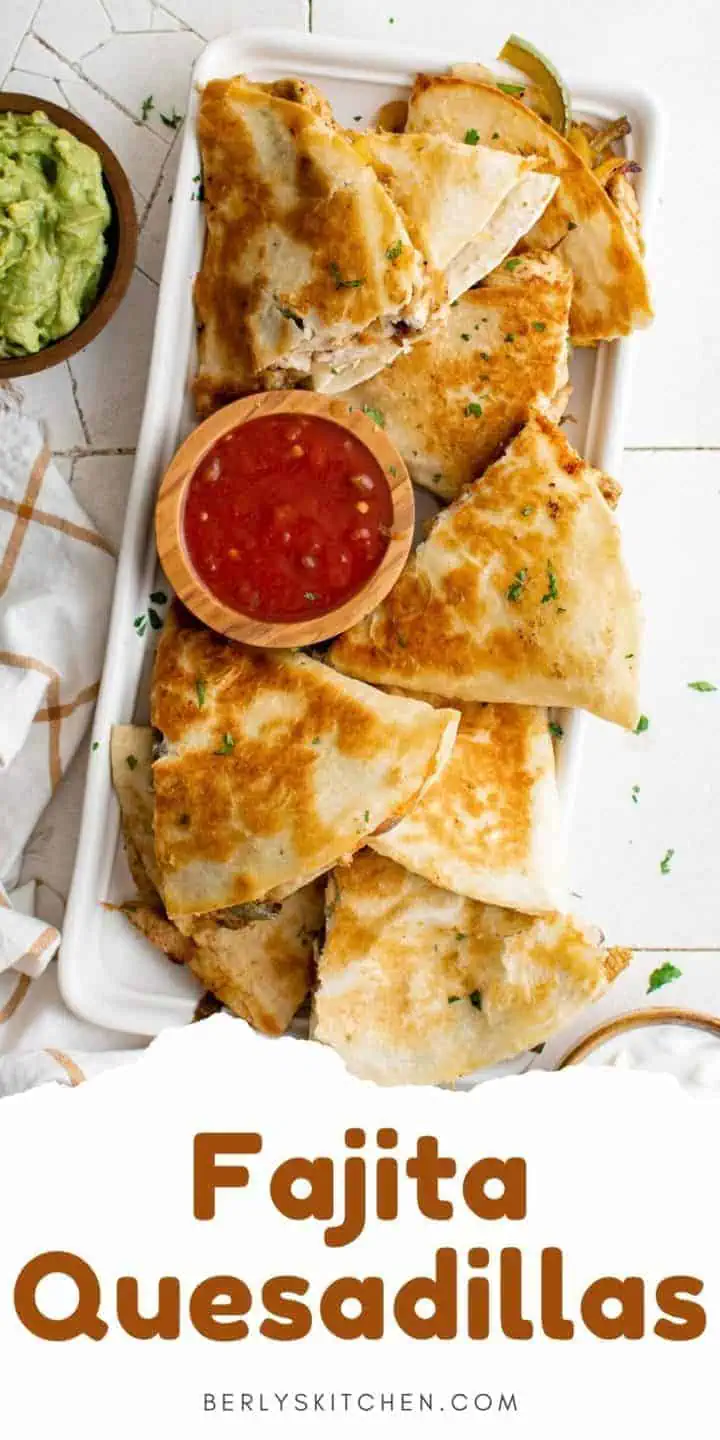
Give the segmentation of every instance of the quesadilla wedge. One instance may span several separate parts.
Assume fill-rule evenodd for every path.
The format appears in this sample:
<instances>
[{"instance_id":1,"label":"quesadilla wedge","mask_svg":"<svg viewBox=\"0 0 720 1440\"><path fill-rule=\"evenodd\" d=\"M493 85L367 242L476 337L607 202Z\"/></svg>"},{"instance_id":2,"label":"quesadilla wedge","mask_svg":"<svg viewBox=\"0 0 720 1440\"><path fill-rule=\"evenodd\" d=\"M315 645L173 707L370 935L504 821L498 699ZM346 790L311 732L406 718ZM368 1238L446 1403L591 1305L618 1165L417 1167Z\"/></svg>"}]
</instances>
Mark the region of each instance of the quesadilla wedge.
<instances>
[{"instance_id":1,"label":"quesadilla wedge","mask_svg":"<svg viewBox=\"0 0 720 1440\"><path fill-rule=\"evenodd\" d=\"M201 914L258 899L281 899L359 848L379 825L401 817L447 761L457 731L459 712L387 695L342 676L321 662L296 652L259 650L236 646L171 614L157 649L152 686L152 721L164 736L165 753L154 763L155 845L166 909L170 917Z\"/></svg>"},{"instance_id":2,"label":"quesadilla wedge","mask_svg":"<svg viewBox=\"0 0 720 1440\"><path fill-rule=\"evenodd\" d=\"M503 256L488 254L485 238L487 228L506 200L519 191L525 199L524 181L534 179L535 157L502 152L487 146L465 144L440 135L379 133L367 132L353 138L354 149L372 166L402 215L414 244L430 265L446 277L449 300L481 279ZM535 223L557 188L556 177L542 176L535 190L536 203L514 206L515 228L505 230L504 242L507 254ZM462 264L462 281L460 289L454 278L454 266Z\"/></svg>"},{"instance_id":3,"label":"quesadilla wedge","mask_svg":"<svg viewBox=\"0 0 720 1440\"><path fill-rule=\"evenodd\" d=\"M335 1047L352 1073L380 1084L427 1084L451 1082L478 1069L497 1064L543 1042L587 1004L603 994L612 978L628 963L628 952L603 952L590 928L561 913L533 918L470 900L439 888L366 849L346 868L332 877L329 888L326 942L319 961L313 1038Z\"/></svg>"},{"instance_id":4,"label":"quesadilla wedge","mask_svg":"<svg viewBox=\"0 0 720 1440\"><path fill-rule=\"evenodd\" d=\"M388 435L400 451L414 481L448 501L485 469L527 420L532 406L559 421L568 396L567 336L572 284L571 270L554 254L535 252L502 266L450 308L447 326L419 342L391 366L346 395L351 402L382 413ZM471 404L479 408L477 415L466 411Z\"/></svg>"},{"instance_id":5,"label":"quesadilla wedge","mask_svg":"<svg viewBox=\"0 0 720 1440\"><path fill-rule=\"evenodd\" d=\"M284 1033L309 990L315 942L324 925L323 888L317 881L302 888L282 903L272 904L264 917L261 907L241 906L241 916L219 910L209 916L183 916L180 927L167 917L159 893L162 883L154 853L152 767L153 732L150 727L115 726L111 737L111 759L114 784L120 805L127 858L140 897L120 907L132 925L175 963L185 964L228 1008L263 1032L274 1035Z\"/></svg>"},{"instance_id":6,"label":"quesadilla wedge","mask_svg":"<svg viewBox=\"0 0 720 1440\"><path fill-rule=\"evenodd\" d=\"M453 752L441 775L398 825L368 841L372 849L437 885L474 899L528 913L543 913L564 907L567 898L562 855L560 812L553 747L546 710L539 707L471 703L461 704L461 719ZM442 704L423 694L430 703Z\"/></svg>"},{"instance_id":7,"label":"quesadilla wedge","mask_svg":"<svg viewBox=\"0 0 720 1440\"><path fill-rule=\"evenodd\" d=\"M216 922L206 923L196 937L185 936L162 910L147 903L130 902L121 908L129 921L172 961L186 965L200 982L235 1014L266 1035L284 1034L310 989L315 943L322 930L324 917L323 887L316 881L287 898L273 918L249 924L241 931L228 929Z\"/></svg>"},{"instance_id":8,"label":"quesadilla wedge","mask_svg":"<svg viewBox=\"0 0 720 1440\"><path fill-rule=\"evenodd\" d=\"M521 154L531 153L539 157L539 168L560 178L560 186L542 215L522 243L526 248L555 249L572 268L575 278L571 316L571 333L574 344L588 345L622 336L649 323L653 314L636 226L627 225L625 211L618 209L594 173L567 140L518 99L491 84L462 75L418 75L410 98L407 126L409 132L434 132L461 139L471 130L482 144Z\"/></svg>"},{"instance_id":9,"label":"quesadilla wedge","mask_svg":"<svg viewBox=\"0 0 720 1440\"><path fill-rule=\"evenodd\" d=\"M578 707L631 729L638 719L638 665L640 621L637 599L623 561L619 528L598 484L597 473L576 454L559 428L535 412L505 454L436 518L427 540L419 546L390 595L376 610L333 643L329 661L343 672L377 683L459 699Z\"/></svg>"},{"instance_id":10,"label":"quesadilla wedge","mask_svg":"<svg viewBox=\"0 0 720 1440\"><path fill-rule=\"evenodd\" d=\"M205 250L194 292L199 331L195 397L201 414L229 399L267 386L290 385L309 376L314 363L348 364L368 347L359 340L374 326L377 340L403 342L407 331L425 325L429 306L424 267L398 211L370 165L362 160L340 130L314 108L238 77L210 82L203 91L198 120L207 221Z\"/></svg>"}]
</instances>

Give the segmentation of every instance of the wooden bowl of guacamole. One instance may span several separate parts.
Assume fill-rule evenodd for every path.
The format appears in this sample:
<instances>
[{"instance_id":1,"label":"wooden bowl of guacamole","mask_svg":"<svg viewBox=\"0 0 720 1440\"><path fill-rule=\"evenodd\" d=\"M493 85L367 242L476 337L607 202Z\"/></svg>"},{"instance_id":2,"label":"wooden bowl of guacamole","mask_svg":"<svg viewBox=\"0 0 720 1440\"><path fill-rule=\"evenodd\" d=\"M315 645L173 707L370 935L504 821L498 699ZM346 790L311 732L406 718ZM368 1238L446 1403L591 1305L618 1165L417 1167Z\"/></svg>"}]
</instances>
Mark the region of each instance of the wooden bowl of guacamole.
<instances>
[{"instance_id":1,"label":"wooden bowl of guacamole","mask_svg":"<svg viewBox=\"0 0 720 1440\"><path fill-rule=\"evenodd\" d=\"M65 361L92 341L113 316L130 282L137 245L137 223L130 184L114 154L94 130L68 110L33 96L0 92L0 380L27 376Z\"/></svg>"}]
</instances>

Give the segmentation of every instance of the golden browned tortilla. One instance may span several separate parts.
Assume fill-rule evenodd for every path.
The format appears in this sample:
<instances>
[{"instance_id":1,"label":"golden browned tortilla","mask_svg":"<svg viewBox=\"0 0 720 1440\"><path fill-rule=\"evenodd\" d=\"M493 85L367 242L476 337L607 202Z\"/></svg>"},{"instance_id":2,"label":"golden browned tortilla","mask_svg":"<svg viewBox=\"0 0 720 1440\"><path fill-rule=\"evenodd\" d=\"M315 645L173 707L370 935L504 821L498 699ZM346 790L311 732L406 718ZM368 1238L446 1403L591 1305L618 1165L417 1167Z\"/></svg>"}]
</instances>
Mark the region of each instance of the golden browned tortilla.
<instances>
[{"instance_id":1,"label":"golden browned tortilla","mask_svg":"<svg viewBox=\"0 0 720 1440\"><path fill-rule=\"evenodd\" d=\"M427 540L419 546L393 590L377 609L333 643L329 659L340 670L372 682L459 699L584 708L630 729L637 723L640 623L637 597L624 565L619 528L598 484L597 473L574 452L559 427L535 413L503 456L436 518Z\"/></svg>"},{"instance_id":2,"label":"golden browned tortilla","mask_svg":"<svg viewBox=\"0 0 720 1440\"><path fill-rule=\"evenodd\" d=\"M474 703L459 703L462 716L451 756L443 771L401 822L368 842L373 849L440 886L475 899L529 913L541 913L564 907L567 896L553 745L546 710L539 707ZM422 695L433 703L444 703Z\"/></svg>"},{"instance_id":3,"label":"golden browned tortilla","mask_svg":"<svg viewBox=\"0 0 720 1440\"><path fill-rule=\"evenodd\" d=\"M120 907L130 922L173 962L185 964L228 1008L267 1034L283 1034L310 988L315 943L324 922L324 888L315 881L270 908L262 919L263 906L241 906L239 915L225 909L206 916L184 916L178 925L167 917L161 897L162 878L155 859L153 835L152 729L130 725L113 727L111 746L113 779L120 806L128 861L140 897Z\"/></svg>"},{"instance_id":4,"label":"golden browned tortilla","mask_svg":"<svg viewBox=\"0 0 720 1440\"><path fill-rule=\"evenodd\" d=\"M199 331L196 400L201 414L235 396L273 384L289 385L310 373L314 362L349 363L366 344L361 337L374 325L381 327L377 338L390 342L408 326L425 324L428 306L423 265L396 207L372 169L357 154L342 132L313 108L238 78L212 81L203 90L198 121L206 209L207 232L203 262L194 290Z\"/></svg>"},{"instance_id":5,"label":"golden browned tortilla","mask_svg":"<svg viewBox=\"0 0 720 1440\"><path fill-rule=\"evenodd\" d=\"M494 1065L543 1042L587 1004L601 995L628 959L627 952L603 952L592 929L558 912L537 919L470 900L434 885L367 849L335 876L329 888L326 942L319 962L314 1037L336 1048L353 1074L383 1084L450 1082L479 1068Z\"/></svg>"},{"instance_id":6,"label":"golden browned tortilla","mask_svg":"<svg viewBox=\"0 0 720 1440\"><path fill-rule=\"evenodd\" d=\"M414 481L449 501L463 486L482 472L527 420L532 406L559 420L568 396L568 321L572 289L572 271L558 256L545 252L536 252L504 263L449 309L448 324L422 339L392 365L347 393L351 402L381 412L387 432L400 451Z\"/></svg>"},{"instance_id":7,"label":"golden browned tortilla","mask_svg":"<svg viewBox=\"0 0 720 1440\"><path fill-rule=\"evenodd\" d=\"M553 249L571 266L575 277L570 323L573 342L582 346L622 336L649 323L653 316L649 287L636 227L627 223L625 213L616 207L596 176L564 138L522 102L491 84L452 74L418 76L411 95L407 125L408 131L441 133L460 140L471 130L482 144L521 154L538 155L541 169L560 178L560 186L541 217L523 242L528 248Z\"/></svg>"},{"instance_id":8,"label":"golden browned tortilla","mask_svg":"<svg viewBox=\"0 0 720 1440\"><path fill-rule=\"evenodd\" d=\"M154 763L155 845L166 909L171 917L203 913L262 898L280 899L355 851L378 826L403 815L447 760L456 734L459 712L383 694L302 653L253 649L232 644L207 631L169 618L157 651L152 686L152 722L164 735L166 752Z\"/></svg>"}]
</instances>

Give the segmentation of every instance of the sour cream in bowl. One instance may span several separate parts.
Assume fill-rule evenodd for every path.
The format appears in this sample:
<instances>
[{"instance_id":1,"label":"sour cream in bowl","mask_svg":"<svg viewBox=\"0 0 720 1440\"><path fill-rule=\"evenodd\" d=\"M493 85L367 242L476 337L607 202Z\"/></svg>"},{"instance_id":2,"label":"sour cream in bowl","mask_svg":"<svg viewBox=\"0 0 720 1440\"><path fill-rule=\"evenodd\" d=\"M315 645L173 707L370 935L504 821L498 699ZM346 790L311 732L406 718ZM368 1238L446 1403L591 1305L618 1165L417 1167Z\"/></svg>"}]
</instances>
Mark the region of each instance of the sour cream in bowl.
<instances>
[{"instance_id":1,"label":"sour cream in bowl","mask_svg":"<svg viewBox=\"0 0 720 1440\"><path fill-rule=\"evenodd\" d=\"M581 1064L609 1067L615 1069L672 1074L685 1089L696 1094L720 1094L720 1018L690 1011L660 1008L632 1012L608 1022L589 1034L564 1057L558 1068Z\"/></svg>"}]
</instances>

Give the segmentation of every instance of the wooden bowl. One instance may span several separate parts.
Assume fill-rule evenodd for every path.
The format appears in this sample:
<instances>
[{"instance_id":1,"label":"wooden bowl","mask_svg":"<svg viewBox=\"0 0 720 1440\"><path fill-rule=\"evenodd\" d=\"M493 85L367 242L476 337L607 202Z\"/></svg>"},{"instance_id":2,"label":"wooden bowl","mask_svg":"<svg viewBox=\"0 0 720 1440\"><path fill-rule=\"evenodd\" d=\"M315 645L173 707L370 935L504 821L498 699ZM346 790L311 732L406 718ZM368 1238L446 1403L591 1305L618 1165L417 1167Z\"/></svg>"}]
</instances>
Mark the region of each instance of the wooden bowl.
<instances>
[{"instance_id":1,"label":"wooden bowl","mask_svg":"<svg viewBox=\"0 0 720 1440\"><path fill-rule=\"evenodd\" d=\"M89 125L68 110L43 99L18 93L2 92L0 96L0 113L12 112L26 114L40 110L56 125L67 130L94 150L100 157L105 187L111 209L111 220L106 234L107 252L95 302L86 317L70 332L33 355L0 358L0 381L34 374L66 361L92 341L111 319L126 292L134 266L137 244L137 224L134 202L129 182L117 159L105 142Z\"/></svg>"},{"instance_id":2,"label":"wooden bowl","mask_svg":"<svg viewBox=\"0 0 720 1440\"><path fill-rule=\"evenodd\" d=\"M591 1053L608 1040L626 1032L640 1028L665 1024L677 1024L700 1029L720 1037L720 1018L699 1012L669 1007L653 1007L630 1012L603 1023L574 1045L556 1066L558 1070L581 1063Z\"/></svg>"},{"instance_id":3,"label":"wooden bowl","mask_svg":"<svg viewBox=\"0 0 720 1440\"><path fill-rule=\"evenodd\" d=\"M257 647L280 648L311 645L339 634L368 614L388 594L405 565L412 541L414 521L414 494L406 466L388 436L361 410L340 397L291 390L266 392L233 402L209 418L194 430L175 455L162 480L156 508L157 549L164 573L181 601L204 624L227 637ZM184 540L183 518L186 492L193 475L214 445L229 432L258 417L287 413L319 416L334 423L361 440L383 469L390 492L393 512L392 533L380 564L359 592L332 610L308 618L278 622L262 621L225 606L194 572Z\"/></svg>"}]
</instances>

